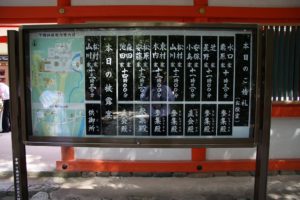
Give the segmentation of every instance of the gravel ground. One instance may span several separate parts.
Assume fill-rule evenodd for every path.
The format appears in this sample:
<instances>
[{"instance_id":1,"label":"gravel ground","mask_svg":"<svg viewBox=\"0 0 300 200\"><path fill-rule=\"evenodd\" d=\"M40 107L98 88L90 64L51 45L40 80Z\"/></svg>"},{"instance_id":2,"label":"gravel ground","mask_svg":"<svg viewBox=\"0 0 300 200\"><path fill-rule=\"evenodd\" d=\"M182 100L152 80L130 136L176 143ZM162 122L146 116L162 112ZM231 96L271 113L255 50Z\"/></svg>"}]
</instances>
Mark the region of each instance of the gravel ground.
<instances>
[{"instance_id":1,"label":"gravel ground","mask_svg":"<svg viewBox=\"0 0 300 200\"><path fill-rule=\"evenodd\" d=\"M254 176L226 176L201 178L181 177L111 177L75 177L71 178L53 177L29 178L29 192L31 199L38 200L120 200L234 200L253 200ZM279 199L300 200L300 175L277 175L269 177L267 199L271 200ZM7 200L13 199L13 178L0 178L0 199Z\"/></svg>"}]
</instances>

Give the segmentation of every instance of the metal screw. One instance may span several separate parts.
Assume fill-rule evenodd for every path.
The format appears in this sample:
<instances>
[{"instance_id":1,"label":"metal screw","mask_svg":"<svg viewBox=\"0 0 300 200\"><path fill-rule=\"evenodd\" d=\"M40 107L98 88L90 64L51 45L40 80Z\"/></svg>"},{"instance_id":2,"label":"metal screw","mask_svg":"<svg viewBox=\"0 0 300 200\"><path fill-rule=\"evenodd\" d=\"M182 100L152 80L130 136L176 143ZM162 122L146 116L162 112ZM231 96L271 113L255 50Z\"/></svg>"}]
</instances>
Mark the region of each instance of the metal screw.
<instances>
[{"instance_id":1,"label":"metal screw","mask_svg":"<svg viewBox=\"0 0 300 200\"><path fill-rule=\"evenodd\" d=\"M199 13L203 15L207 12L206 11L205 8L200 8Z\"/></svg>"},{"instance_id":2,"label":"metal screw","mask_svg":"<svg viewBox=\"0 0 300 200\"><path fill-rule=\"evenodd\" d=\"M67 164L63 164L62 167L63 170L65 170L69 167L68 166Z\"/></svg>"},{"instance_id":3,"label":"metal screw","mask_svg":"<svg viewBox=\"0 0 300 200\"><path fill-rule=\"evenodd\" d=\"M59 11L60 14L64 14L65 13L65 9L64 8L60 8Z\"/></svg>"}]
</instances>

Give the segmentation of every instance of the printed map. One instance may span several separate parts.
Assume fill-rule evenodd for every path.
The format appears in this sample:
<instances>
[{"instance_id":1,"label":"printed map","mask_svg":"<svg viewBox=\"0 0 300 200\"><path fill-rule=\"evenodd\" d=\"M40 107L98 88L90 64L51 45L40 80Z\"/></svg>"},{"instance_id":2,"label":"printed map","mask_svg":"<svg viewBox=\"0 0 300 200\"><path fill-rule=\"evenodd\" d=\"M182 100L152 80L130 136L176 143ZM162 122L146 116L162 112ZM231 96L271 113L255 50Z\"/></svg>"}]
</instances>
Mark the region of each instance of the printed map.
<instances>
[{"instance_id":1,"label":"printed map","mask_svg":"<svg viewBox=\"0 0 300 200\"><path fill-rule=\"evenodd\" d=\"M31 58L30 62L31 72L31 88L32 114L33 134L36 136L62 136L81 137L85 135L85 124L84 83L84 65L83 61L84 53L84 39L76 37L51 37L47 38L36 35L31 37L30 44L30 52Z\"/></svg>"}]
</instances>

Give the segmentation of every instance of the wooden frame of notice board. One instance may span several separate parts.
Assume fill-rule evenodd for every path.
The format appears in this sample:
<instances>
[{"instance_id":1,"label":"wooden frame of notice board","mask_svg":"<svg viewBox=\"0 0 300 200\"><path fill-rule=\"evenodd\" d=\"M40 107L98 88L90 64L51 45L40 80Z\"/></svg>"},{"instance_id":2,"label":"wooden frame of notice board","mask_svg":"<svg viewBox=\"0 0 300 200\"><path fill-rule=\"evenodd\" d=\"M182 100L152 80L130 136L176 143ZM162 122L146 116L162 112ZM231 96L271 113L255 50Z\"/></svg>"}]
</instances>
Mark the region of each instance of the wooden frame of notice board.
<instances>
[{"instance_id":1,"label":"wooden frame of notice board","mask_svg":"<svg viewBox=\"0 0 300 200\"><path fill-rule=\"evenodd\" d=\"M52 25L24 26L20 28L19 36L20 46L20 78L19 76L21 120L22 137L25 144L32 145L83 146L127 147L198 147L202 146L229 147L237 147L256 146L258 139L259 129L261 125L262 115L260 107L263 105L261 99L261 90L262 84L261 75L262 71L261 62L261 33L258 25L218 24L193 24L163 23L155 24L151 23L143 24L95 24L73 25ZM157 136L151 135L151 130L149 130L149 135L143 136L132 135L126 136L117 134L113 135L90 135L82 137L77 137L65 136L64 134L52 136L48 135L42 136L33 129L33 121L32 109L36 106L40 109L36 102L32 103L33 96L34 91L31 86L33 78L32 61L32 57L30 50L30 45L35 45L30 39L30 34L36 34L36 37L42 40L47 38L60 37L54 34L62 30L64 34L73 33L77 31L91 32L94 37L103 32L119 38L118 33L125 34L135 34L140 31L143 33L152 31L153 35L157 34L165 36L169 45L169 37L177 31L181 33L184 38L192 32L201 33L207 31L216 35L218 31L225 33L221 36L215 35L217 39L217 80L221 69L219 68L220 60L219 38L222 36L227 37L226 33L240 33L244 32L251 33L251 40L250 66L249 101L245 104L249 103L249 132L248 137L238 138L224 137L216 134L202 137L201 129L198 136L186 136L183 129L181 135L170 136L169 132L164 136ZM41 72L34 74L39 81L47 81L54 84L52 80ZM209 35L201 35L201 57L203 54L203 38ZM186 107L186 101L182 101L183 111ZM219 82L217 82L216 96L218 96ZM216 115L218 115L219 104L216 104ZM233 75L233 81L235 81L235 72L236 68L234 68ZM237 105L232 105L233 118L234 110ZM237 57L238 51L234 51L235 58ZM163 31L171 32L167 36ZM218 116L215 116L215 121L219 121ZM64 71L59 71L55 73L67 73ZM44 117L47 113L37 115ZM181 117L184 124L185 117ZM115 124L116 127L120 127L120 124ZM118 53L116 53L116 61L118 58ZM186 67L185 70L184 74L188 72ZM169 62L169 56L167 56L167 62ZM235 59L233 65L237 65ZM45 66L37 66L41 68L45 68ZM45 101L51 101L47 97ZM133 107L137 104L133 101ZM168 117L167 122L172 121ZM184 45L186 45L186 40L184 39ZM233 103L235 97L232 95ZM170 130L168 124L166 129ZM102 33L101 38L105 38ZM203 65L201 58L200 64ZM184 50L184 55L186 54L186 50ZM54 128L48 126L48 129ZM116 71L119 70L117 65ZM233 119L231 123L235 123ZM215 130L217 132L217 124ZM170 71L167 71L168 76ZM119 88L115 87L116 91ZM200 115L203 115L200 110Z\"/></svg>"}]
</instances>

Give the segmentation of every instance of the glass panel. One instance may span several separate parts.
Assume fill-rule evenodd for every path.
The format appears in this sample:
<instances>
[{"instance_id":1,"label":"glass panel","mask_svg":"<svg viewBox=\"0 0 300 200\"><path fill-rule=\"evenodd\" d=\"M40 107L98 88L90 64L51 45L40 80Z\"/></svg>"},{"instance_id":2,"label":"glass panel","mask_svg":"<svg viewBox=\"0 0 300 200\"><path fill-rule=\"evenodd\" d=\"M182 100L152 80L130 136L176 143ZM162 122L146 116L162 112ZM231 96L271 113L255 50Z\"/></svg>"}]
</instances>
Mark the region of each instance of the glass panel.
<instances>
[{"instance_id":1,"label":"glass panel","mask_svg":"<svg viewBox=\"0 0 300 200\"><path fill-rule=\"evenodd\" d=\"M255 69L252 65L252 59L253 38L252 31L233 29L223 30L186 28L165 28L160 30L152 28L136 28L126 29L122 28L83 29L76 29L31 31L29 35L29 43L30 67L32 128L34 136L51 136L112 138L116 137L131 138L250 138L251 117L251 100L255 91L252 74Z\"/></svg>"}]
</instances>

